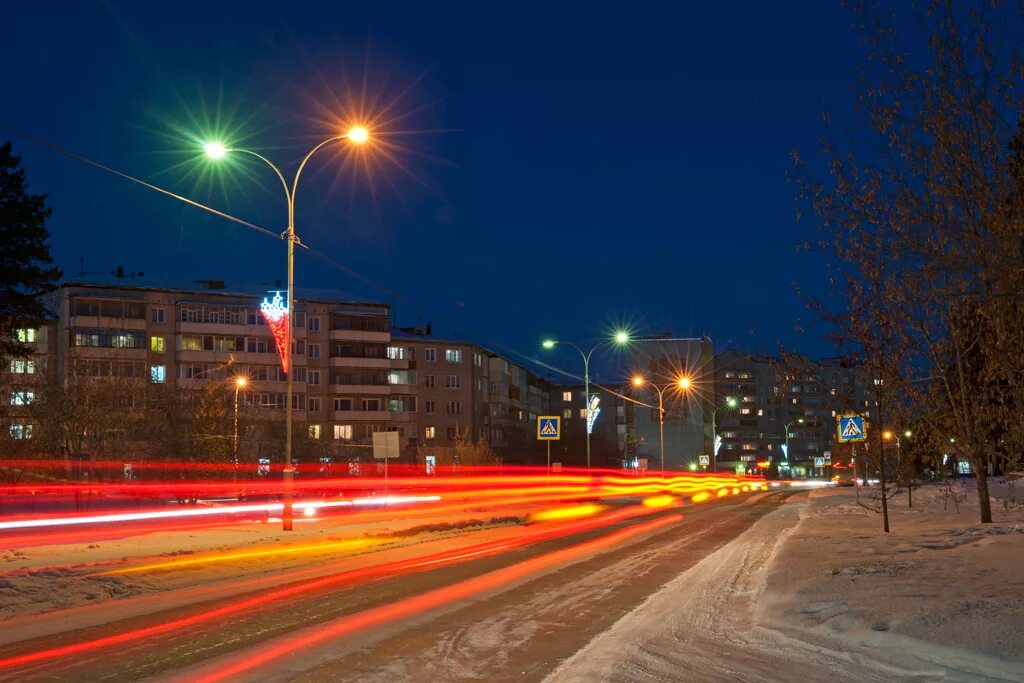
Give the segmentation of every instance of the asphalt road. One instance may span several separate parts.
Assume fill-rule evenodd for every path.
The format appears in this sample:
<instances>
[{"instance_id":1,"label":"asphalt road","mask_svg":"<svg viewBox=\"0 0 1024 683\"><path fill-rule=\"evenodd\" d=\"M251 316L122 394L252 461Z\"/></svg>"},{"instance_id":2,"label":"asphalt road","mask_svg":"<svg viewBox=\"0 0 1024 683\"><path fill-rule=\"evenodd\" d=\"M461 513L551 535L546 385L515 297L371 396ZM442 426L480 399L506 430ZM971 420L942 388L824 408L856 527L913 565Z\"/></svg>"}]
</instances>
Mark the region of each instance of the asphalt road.
<instances>
[{"instance_id":1,"label":"asphalt road","mask_svg":"<svg viewBox=\"0 0 1024 683\"><path fill-rule=\"evenodd\" d=\"M0 672L0 680L97 681L192 680L262 652L297 634L319 632L342 620L498 571L661 517L682 514L683 518L598 551L534 572L476 594L413 613L304 648L295 649L238 676L233 680L334 681L439 681L477 679L492 681L538 681L665 583L733 539L782 502L791 492L770 492L660 511L642 519L619 522L611 527L546 541L502 554L434 570L387 579L366 586L334 587L217 620L116 646ZM215 608L225 602L208 602L0 647L0 657L111 635Z\"/></svg>"}]
</instances>

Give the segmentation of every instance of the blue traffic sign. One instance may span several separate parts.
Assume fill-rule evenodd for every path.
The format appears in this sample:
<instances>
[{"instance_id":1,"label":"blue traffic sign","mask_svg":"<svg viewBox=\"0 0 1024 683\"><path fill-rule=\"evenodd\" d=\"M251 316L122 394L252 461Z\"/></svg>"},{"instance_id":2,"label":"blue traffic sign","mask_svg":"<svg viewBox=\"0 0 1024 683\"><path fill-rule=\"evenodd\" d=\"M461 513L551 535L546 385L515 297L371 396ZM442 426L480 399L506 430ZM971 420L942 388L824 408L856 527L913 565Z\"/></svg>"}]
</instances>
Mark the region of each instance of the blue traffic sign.
<instances>
[{"instance_id":1,"label":"blue traffic sign","mask_svg":"<svg viewBox=\"0 0 1024 683\"><path fill-rule=\"evenodd\" d=\"M858 442L867 440L866 429L863 415L848 414L839 416L837 428L837 438L840 443Z\"/></svg>"},{"instance_id":2,"label":"blue traffic sign","mask_svg":"<svg viewBox=\"0 0 1024 683\"><path fill-rule=\"evenodd\" d=\"M539 416L537 426L537 440L560 440L560 416Z\"/></svg>"},{"instance_id":3,"label":"blue traffic sign","mask_svg":"<svg viewBox=\"0 0 1024 683\"><path fill-rule=\"evenodd\" d=\"M817 468L823 468L825 465L825 458L823 457L818 457L814 458L814 466Z\"/></svg>"}]
</instances>

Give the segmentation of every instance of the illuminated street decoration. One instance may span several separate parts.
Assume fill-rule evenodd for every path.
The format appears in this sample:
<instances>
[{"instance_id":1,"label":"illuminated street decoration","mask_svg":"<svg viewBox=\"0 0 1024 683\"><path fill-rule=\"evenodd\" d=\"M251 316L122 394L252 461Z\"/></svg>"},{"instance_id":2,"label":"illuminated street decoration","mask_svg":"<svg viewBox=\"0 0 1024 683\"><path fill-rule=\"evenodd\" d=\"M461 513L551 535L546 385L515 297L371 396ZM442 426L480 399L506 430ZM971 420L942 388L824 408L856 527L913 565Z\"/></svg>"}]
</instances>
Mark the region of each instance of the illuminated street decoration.
<instances>
[{"instance_id":1,"label":"illuminated street decoration","mask_svg":"<svg viewBox=\"0 0 1024 683\"><path fill-rule=\"evenodd\" d=\"M587 433L591 435L594 424L601 411L599 406L600 398L598 395L591 395L587 408Z\"/></svg>"},{"instance_id":2,"label":"illuminated street decoration","mask_svg":"<svg viewBox=\"0 0 1024 683\"><path fill-rule=\"evenodd\" d=\"M721 436L716 434L714 438L714 455L717 457L722 444L723 440Z\"/></svg>"},{"instance_id":3,"label":"illuminated street decoration","mask_svg":"<svg viewBox=\"0 0 1024 683\"><path fill-rule=\"evenodd\" d=\"M289 320L289 312L279 291L276 291L272 300L264 299L260 306L261 312L274 337L282 365L283 370L288 374L290 365L290 355L286 349Z\"/></svg>"}]
</instances>

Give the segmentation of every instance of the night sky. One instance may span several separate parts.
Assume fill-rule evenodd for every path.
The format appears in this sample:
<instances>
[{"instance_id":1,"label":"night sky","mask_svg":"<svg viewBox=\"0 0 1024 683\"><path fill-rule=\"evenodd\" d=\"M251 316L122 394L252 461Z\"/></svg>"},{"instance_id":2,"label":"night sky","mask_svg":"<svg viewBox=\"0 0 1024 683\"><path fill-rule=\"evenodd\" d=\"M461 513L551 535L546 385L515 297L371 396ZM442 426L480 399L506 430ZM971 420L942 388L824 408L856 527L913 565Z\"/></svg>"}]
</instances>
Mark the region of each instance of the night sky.
<instances>
[{"instance_id":1,"label":"night sky","mask_svg":"<svg viewBox=\"0 0 1024 683\"><path fill-rule=\"evenodd\" d=\"M6 3L0 28L5 47L1 122L279 232L286 226L282 192L270 170L237 158L215 167L196 153L201 142L215 136L266 154L293 172L298 159L338 124L372 113L391 156L349 157L341 149L313 159L298 192L297 231L315 249L379 284L382 290L300 253L296 287L337 288L365 297L396 303L399 325L434 321L436 332L538 355L538 340L551 335L584 343L625 322L640 334L710 335L716 346L774 352L780 344L820 357L832 351L792 287L823 290L823 256L794 248L816 234L811 220L797 221L786 175L793 146L814 160L826 108L840 124L851 117L851 86L862 49L839 2L796 3L573 3L202 2L196 3L62 2ZM284 243L199 211L0 130L0 138L13 137L35 191L50 193L54 255L67 274L106 272L120 264L155 284L219 277L232 285L255 285L285 276Z\"/></svg>"}]
</instances>

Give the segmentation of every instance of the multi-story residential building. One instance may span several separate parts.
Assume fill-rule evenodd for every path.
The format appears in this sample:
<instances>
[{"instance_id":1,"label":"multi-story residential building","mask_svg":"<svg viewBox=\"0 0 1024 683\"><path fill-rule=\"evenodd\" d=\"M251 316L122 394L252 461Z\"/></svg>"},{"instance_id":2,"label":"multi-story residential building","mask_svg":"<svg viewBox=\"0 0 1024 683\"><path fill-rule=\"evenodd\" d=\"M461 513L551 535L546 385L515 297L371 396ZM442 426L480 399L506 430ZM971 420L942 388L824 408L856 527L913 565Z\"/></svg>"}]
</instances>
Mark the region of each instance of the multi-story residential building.
<instances>
[{"instance_id":1,"label":"multi-story residential building","mask_svg":"<svg viewBox=\"0 0 1024 683\"><path fill-rule=\"evenodd\" d=\"M782 359L754 356L737 351L725 351L716 358L716 382L718 391L715 427L720 443L716 461L721 469L778 471L780 475L800 477L823 473L814 466L815 458L831 455L835 442L836 416L842 412L857 411L869 418L874 401L869 378L863 370L845 365L837 361L812 362L805 359ZM735 399L735 408L729 405L729 399ZM758 467L758 463L770 463L765 467Z\"/></svg>"},{"instance_id":2,"label":"multi-story residential building","mask_svg":"<svg viewBox=\"0 0 1024 683\"><path fill-rule=\"evenodd\" d=\"M540 464L542 456L542 445L536 440L536 420L539 415L548 414L550 382L533 372L498 355L491 355L489 359L489 407L489 443L502 457L503 462L522 464Z\"/></svg>"},{"instance_id":3,"label":"multi-story residential building","mask_svg":"<svg viewBox=\"0 0 1024 683\"><path fill-rule=\"evenodd\" d=\"M696 466L700 456L711 453L710 423L716 392L712 341L707 338L678 338L668 335L634 340L629 345L629 371L644 376L647 382L663 387L665 470L684 470ZM649 469L660 468L661 449L658 393L649 385L631 390L636 399L652 407L635 406L635 425L638 457L647 459ZM680 377L688 379L688 389L680 390L677 384Z\"/></svg>"},{"instance_id":4,"label":"multi-story residential building","mask_svg":"<svg viewBox=\"0 0 1024 683\"><path fill-rule=\"evenodd\" d=\"M54 337L36 361L51 366L55 379L66 386L82 376L117 379L131 395L131 386L161 387L190 400L217 385L245 376L247 381L239 399L247 422L277 422L284 416L287 377L282 371L274 339L260 312L260 303L266 291L229 291L221 280L196 281L197 287L162 287L116 279L112 281L71 280L44 296L56 320L48 334ZM305 436L319 456L357 457L366 454L374 431L400 431L406 453L414 447L416 398L410 359L391 346L389 306L355 299L334 293L301 291L295 305L292 360L294 433Z\"/></svg>"},{"instance_id":5,"label":"multi-story residential building","mask_svg":"<svg viewBox=\"0 0 1024 683\"><path fill-rule=\"evenodd\" d=\"M592 467L611 468L630 466L628 462L635 453L635 425L634 404L622 397L629 391L628 386L614 386L608 391L592 383L589 389L592 397L596 396L596 417L593 421L591 436L591 463ZM575 467L585 465L586 441L586 402L583 384L555 385L551 387L549 403L553 415L560 415L562 419L562 434L560 440L552 444L552 461Z\"/></svg>"},{"instance_id":6,"label":"multi-story residential building","mask_svg":"<svg viewBox=\"0 0 1024 683\"><path fill-rule=\"evenodd\" d=\"M418 401L418 411L415 418L417 444L427 448L453 446L457 438L469 442L488 441L487 419L489 358L490 352L476 344L462 340L440 338L433 335L431 325L418 328L404 328L392 331L392 347L407 352L415 367L412 379Z\"/></svg>"}]
</instances>

